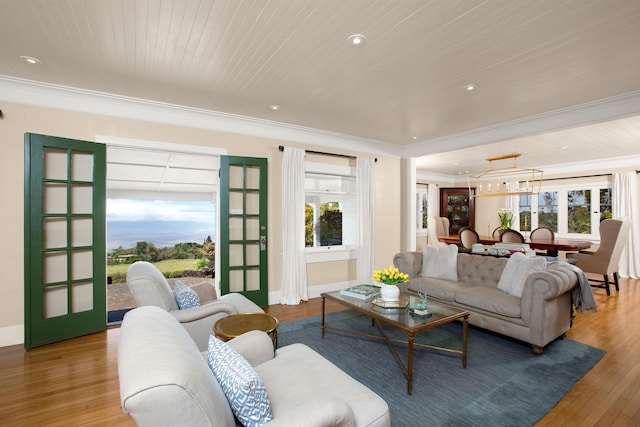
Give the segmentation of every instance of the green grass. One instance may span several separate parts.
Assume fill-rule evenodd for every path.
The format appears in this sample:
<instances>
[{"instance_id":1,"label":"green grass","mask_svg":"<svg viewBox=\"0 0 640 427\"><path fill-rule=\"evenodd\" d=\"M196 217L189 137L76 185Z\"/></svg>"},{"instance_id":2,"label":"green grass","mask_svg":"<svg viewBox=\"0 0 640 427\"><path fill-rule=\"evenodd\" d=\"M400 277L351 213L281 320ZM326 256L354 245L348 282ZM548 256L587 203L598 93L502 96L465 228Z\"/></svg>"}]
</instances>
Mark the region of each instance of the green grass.
<instances>
[{"instance_id":1,"label":"green grass","mask_svg":"<svg viewBox=\"0 0 640 427\"><path fill-rule=\"evenodd\" d=\"M171 277L175 277L174 273L186 270L194 270L199 260L197 259L172 259L170 260L165 260L153 263L162 273ZM107 276L113 277L113 283L119 283L125 281L127 271L130 264L120 264L116 265L107 265Z\"/></svg>"}]
</instances>

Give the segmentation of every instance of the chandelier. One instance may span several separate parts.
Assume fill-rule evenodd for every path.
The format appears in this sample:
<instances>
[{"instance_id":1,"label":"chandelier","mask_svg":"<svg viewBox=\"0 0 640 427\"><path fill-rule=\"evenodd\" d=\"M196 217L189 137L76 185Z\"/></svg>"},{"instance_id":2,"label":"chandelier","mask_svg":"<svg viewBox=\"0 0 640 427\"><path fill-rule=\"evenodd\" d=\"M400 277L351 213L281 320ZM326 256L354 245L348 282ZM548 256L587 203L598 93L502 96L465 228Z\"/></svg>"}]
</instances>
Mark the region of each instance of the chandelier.
<instances>
[{"instance_id":1,"label":"chandelier","mask_svg":"<svg viewBox=\"0 0 640 427\"><path fill-rule=\"evenodd\" d=\"M470 194L472 194L472 188L475 187L475 197L523 195L539 194L542 182L543 171L531 168L522 168L517 166L517 159L522 155L517 153L486 158L489 163L489 167L485 171L468 175L467 178ZM496 168L492 167L494 161L513 159L513 165L510 167Z\"/></svg>"}]
</instances>

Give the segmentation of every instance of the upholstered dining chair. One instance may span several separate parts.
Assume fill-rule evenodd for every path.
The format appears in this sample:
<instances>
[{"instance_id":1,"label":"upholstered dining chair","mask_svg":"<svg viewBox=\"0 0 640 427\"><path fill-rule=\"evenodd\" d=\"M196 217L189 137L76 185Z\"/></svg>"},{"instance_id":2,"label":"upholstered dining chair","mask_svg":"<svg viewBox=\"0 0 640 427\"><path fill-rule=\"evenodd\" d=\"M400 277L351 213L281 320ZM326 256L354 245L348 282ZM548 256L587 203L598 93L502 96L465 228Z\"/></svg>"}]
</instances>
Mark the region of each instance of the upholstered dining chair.
<instances>
[{"instance_id":1,"label":"upholstered dining chair","mask_svg":"<svg viewBox=\"0 0 640 427\"><path fill-rule=\"evenodd\" d=\"M566 257L575 260L575 265L585 272L604 276L604 280L594 279L590 278L591 286L605 289L607 294L610 295L610 288L609 275L613 275L615 290L619 291L618 273L617 274L620 257L629 237L631 222L629 218L623 218L619 219L605 219L600 224L600 243L598 249L593 252L567 253Z\"/></svg>"},{"instance_id":2,"label":"upholstered dining chair","mask_svg":"<svg viewBox=\"0 0 640 427\"><path fill-rule=\"evenodd\" d=\"M533 239L538 240L548 240L553 241L555 237L554 231L550 228L546 227L539 227L531 231L529 238L533 240Z\"/></svg>"},{"instance_id":3,"label":"upholstered dining chair","mask_svg":"<svg viewBox=\"0 0 640 427\"><path fill-rule=\"evenodd\" d=\"M471 251L472 245L478 243L480 239L478 234L473 228L469 227L462 227L459 231L459 237L461 246L467 251Z\"/></svg>"},{"instance_id":4,"label":"upholstered dining chair","mask_svg":"<svg viewBox=\"0 0 640 427\"><path fill-rule=\"evenodd\" d=\"M555 237L554 231L548 227L541 226L531 231L529 238L531 240L543 240L554 241ZM544 250L536 250L536 253L540 255L546 255L548 251Z\"/></svg>"},{"instance_id":5,"label":"upholstered dining chair","mask_svg":"<svg viewBox=\"0 0 640 427\"><path fill-rule=\"evenodd\" d=\"M449 235L450 223L449 219L446 217L430 217L428 226L429 242L430 245L438 245L439 243L438 236L444 236Z\"/></svg>"},{"instance_id":6,"label":"upholstered dining chair","mask_svg":"<svg viewBox=\"0 0 640 427\"><path fill-rule=\"evenodd\" d=\"M523 235L517 231L512 229L507 229L503 231L502 231L500 235L500 241L503 243L524 243L525 239Z\"/></svg>"},{"instance_id":7,"label":"upholstered dining chair","mask_svg":"<svg viewBox=\"0 0 640 427\"><path fill-rule=\"evenodd\" d=\"M500 239L500 234L501 228L499 227L497 227L492 231L491 236L495 239Z\"/></svg>"},{"instance_id":8,"label":"upholstered dining chair","mask_svg":"<svg viewBox=\"0 0 640 427\"><path fill-rule=\"evenodd\" d=\"M213 332L213 325L216 320L229 314L241 312L264 312L261 308L239 293L232 293L217 297L214 287L209 283L202 283L189 287L197 294L201 305L186 309L180 310L174 294L167 280L157 267L148 262L138 261L129 266L126 279L129 288L138 307L151 305L160 307L171 314L178 320L191 336L201 352L207 349L209 337Z\"/></svg>"}]
</instances>

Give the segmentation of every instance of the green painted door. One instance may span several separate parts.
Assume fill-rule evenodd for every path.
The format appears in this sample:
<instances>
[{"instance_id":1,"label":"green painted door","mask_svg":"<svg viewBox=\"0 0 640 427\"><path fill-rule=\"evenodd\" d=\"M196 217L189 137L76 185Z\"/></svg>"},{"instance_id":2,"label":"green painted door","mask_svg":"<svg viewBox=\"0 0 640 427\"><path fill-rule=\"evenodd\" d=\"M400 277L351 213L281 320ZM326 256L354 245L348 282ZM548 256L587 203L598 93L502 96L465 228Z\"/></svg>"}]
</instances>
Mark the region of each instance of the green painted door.
<instances>
[{"instance_id":1,"label":"green painted door","mask_svg":"<svg viewBox=\"0 0 640 427\"><path fill-rule=\"evenodd\" d=\"M261 307L268 306L267 229L267 159L229 156L221 156L220 171L220 251L216 251L220 256L220 293L239 292Z\"/></svg>"},{"instance_id":2,"label":"green painted door","mask_svg":"<svg viewBox=\"0 0 640 427\"><path fill-rule=\"evenodd\" d=\"M25 240L24 244L25 252L25 349L106 329L106 299L105 176L105 146L101 144L27 133L25 137Z\"/></svg>"}]
</instances>

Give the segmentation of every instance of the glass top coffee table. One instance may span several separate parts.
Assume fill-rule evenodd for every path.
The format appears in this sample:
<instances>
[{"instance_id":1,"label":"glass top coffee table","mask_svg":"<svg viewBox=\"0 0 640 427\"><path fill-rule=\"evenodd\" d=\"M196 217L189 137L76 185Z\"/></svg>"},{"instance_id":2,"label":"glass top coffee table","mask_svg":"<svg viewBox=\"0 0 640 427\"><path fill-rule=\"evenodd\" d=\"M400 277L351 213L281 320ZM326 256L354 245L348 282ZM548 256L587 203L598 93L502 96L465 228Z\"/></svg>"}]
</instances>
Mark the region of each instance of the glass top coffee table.
<instances>
[{"instance_id":1,"label":"glass top coffee table","mask_svg":"<svg viewBox=\"0 0 640 427\"><path fill-rule=\"evenodd\" d=\"M322 301L322 320L321 327L323 340L325 336L325 330L333 330L371 338L384 340L400 365L407 379L407 393L411 395L412 385L413 351L415 346L424 347L453 353L462 354L462 367L466 369L468 321L469 312L437 302L430 301L429 306L432 314L428 317L412 315L408 307L402 308L406 304L417 303L421 301L421 297L405 293L401 293L399 308L394 305L374 304L373 300L364 301L344 296L338 291L321 293ZM380 335L375 335L333 327L325 325L325 305L326 298L372 318L372 324L377 324ZM416 333L435 327L452 322L458 320L462 320L462 341L461 350L434 346L414 342ZM407 332L407 341L393 340L387 337L378 322L382 322L400 330ZM406 343L408 348L407 365L402 361L393 346L392 342Z\"/></svg>"},{"instance_id":2,"label":"glass top coffee table","mask_svg":"<svg viewBox=\"0 0 640 427\"><path fill-rule=\"evenodd\" d=\"M217 320L213 327L215 334L222 339L227 340L234 338L246 332L253 330L260 330L271 335L274 344L274 348L277 348L277 328L279 323L276 318L266 313L234 313L226 316Z\"/></svg>"}]
</instances>

